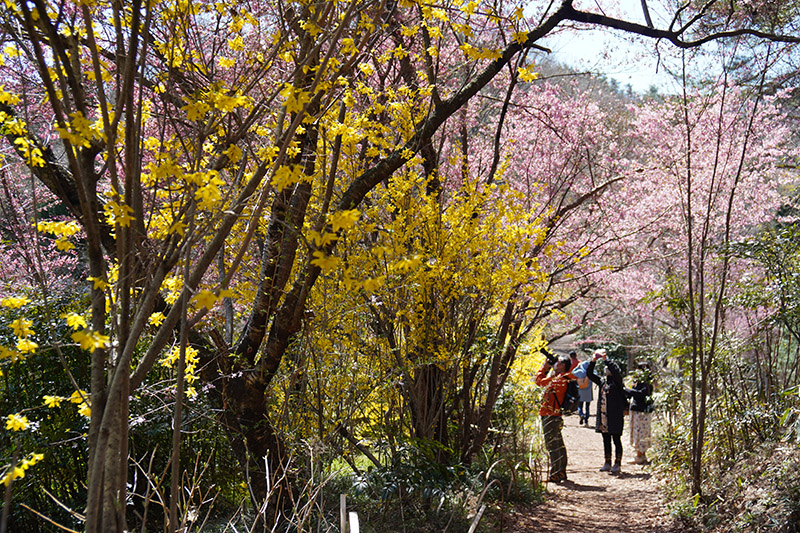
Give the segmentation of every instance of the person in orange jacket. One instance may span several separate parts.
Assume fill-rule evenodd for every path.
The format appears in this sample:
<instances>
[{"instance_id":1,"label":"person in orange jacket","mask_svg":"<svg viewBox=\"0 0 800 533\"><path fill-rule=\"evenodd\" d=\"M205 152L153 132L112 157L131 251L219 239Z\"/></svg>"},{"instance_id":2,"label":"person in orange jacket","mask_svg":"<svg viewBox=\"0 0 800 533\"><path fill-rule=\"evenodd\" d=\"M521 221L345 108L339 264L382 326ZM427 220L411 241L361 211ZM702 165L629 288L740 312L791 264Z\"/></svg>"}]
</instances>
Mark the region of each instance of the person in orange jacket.
<instances>
[{"instance_id":1,"label":"person in orange jacket","mask_svg":"<svg viewBox=\"0 0 800 533\"><path fill-rule=\"evenodd\" d=\"M570 359L565 357L558 358L546 349L543 352L547 360L537 374L535 380L536 385L545 387L542 404L539 410L541 419L545 443L550 459L551 473L548 479L552 482L558 483L566 481L567 454L562 435L563 421L561 407L564 401L569 380L577 379L570 372ZM551 367L554 371L553 375L549 375Z\"/></svg>"}]
</instances>

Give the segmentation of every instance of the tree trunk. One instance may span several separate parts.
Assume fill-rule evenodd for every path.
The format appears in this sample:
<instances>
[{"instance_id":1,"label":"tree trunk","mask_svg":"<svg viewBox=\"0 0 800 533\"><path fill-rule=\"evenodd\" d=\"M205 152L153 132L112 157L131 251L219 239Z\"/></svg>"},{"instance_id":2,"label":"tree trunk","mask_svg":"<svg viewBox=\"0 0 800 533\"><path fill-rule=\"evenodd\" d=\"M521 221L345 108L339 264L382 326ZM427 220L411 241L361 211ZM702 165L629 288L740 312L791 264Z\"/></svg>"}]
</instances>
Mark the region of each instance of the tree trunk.
<instances>
[{"instance_id":1,"label":"tree trunk","mask_svg":"<svg viewBox=\"0 0 800 533\"><path fill-rule=\"evenodd\" d=\"M127 388L121 387L126 389L117 394L113 401L108 401L99 413L92 417L92 425L98 424L96 446L90 447L87 506L86 513L86 533L97 533L119 532L127 530L125 517L127 496L126 492L128 448L128 424L129 412Z\"/></svg>"},{"instance_id":2,"label":"tree trunk","mask_svg":"<svg viewBox=\"0 0 800 533\"><path fill-rule=\"evenodd\" d=\"M415 371L410 389L408 392L411 406L412 425L415 437L440 444L436 449L432 459L440 463L445 462L447 458L446 449L448 442L447 422L445 416L445 386L446 378L445 371L434 364L428 364Z\"/></svg>"},{"instance_id":3,"label":"tree trunk","mask_svg":"<svg viewBox=\"0 0 800 533\"><path fill-rule=\"evenodd\" d=\"M222 334L212 330L211 336L217 349L212 349L198 333L192 334L192 345L198 349L201 356L201 380L214 386L209 388L209 398L221 414L221 422L226 432L234 454L246 478L254 506L264 511L259 519L264 527L274 523L279 511L291 502L292 483L286 469L288 460L283 443L268 418L266 393L269 380L261 370L250 368L234 363L234 358L229 354Z\"/></svg>"}]
</instances>

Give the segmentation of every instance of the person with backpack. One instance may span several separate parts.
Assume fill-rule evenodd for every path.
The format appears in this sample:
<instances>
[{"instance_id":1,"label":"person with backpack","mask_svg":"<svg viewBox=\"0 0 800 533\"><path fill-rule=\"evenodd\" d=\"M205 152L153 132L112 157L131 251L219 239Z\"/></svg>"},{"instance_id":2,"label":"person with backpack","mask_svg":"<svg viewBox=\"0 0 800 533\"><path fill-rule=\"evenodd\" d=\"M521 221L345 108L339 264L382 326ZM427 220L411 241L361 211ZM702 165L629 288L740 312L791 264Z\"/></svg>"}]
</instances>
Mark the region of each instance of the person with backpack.
<instances>
[{"instance_id":1,"label":"person with backpack","mask_svg":"<svg viewBox=\"0 0 800 533\"><path fill-rule=\"evenodd\" d=\"M566 481L567 453L562 434L563 422L563 415L567 409L565 404L570 381L575 381L575 376L569 372L570 362L568 358L564 357L559 358L544 348L543 352L547 360L537 374L535 380L536 386L545 387L542 403L539 412L541 419L545 444L550 459L551 471L549 478L550 482L560 483ZM551 368L555 371L549 376Z\"/></svg>"},{"instance_id":2,"label":"person with backpack","mask_svg":"<svg viewBox=\"0 0 800 533\"><path fill-rule=\"evenodd\" d=\"M612 473L619 473L621 469L621 463L623 452L621 437L624 426L624 415L629 406L620 370L615 362L607 359L606 351L602 349L595 352L592 360L587 368L587 374L591 381L599 385L599 393L596 418L596 431L602 434L603 440L605 461L600 471L608 471ZM596 362L602 358L605 362L605 379L601 378L594 373ZM612 439L614 444L615 458L613 467L611 463Z\"/></svg>"}]
</instances>

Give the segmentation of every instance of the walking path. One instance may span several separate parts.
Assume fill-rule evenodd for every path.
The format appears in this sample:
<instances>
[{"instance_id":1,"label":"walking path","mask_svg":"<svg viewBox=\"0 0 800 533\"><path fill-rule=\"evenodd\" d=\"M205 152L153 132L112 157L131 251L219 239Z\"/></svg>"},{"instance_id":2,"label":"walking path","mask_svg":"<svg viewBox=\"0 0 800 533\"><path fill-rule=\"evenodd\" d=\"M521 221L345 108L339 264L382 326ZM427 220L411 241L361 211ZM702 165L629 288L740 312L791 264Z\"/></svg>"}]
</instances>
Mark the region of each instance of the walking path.
<instances>
[{"instance_id":1,"label":"walking path","mask_svg":"<svg viewBox=\"0 0 800 533\"><path fill-rule=\"evenodd\" d=\"M549 483L547 487L547 501L526 511L517 511L511 519L511 527L506 530L515 533L564 532L607 533L611 531L622 533L674 533L683 531L665 512L655 480L645 467L633 463L634 452L629 445L628 418L623 439L624 454L621 474L613 474L598 471L604 459L602 437L593 428L579 425L577 416L566 416L563 434L568 453L567 481L558 485Z\"/></svg>"}]
</instances>

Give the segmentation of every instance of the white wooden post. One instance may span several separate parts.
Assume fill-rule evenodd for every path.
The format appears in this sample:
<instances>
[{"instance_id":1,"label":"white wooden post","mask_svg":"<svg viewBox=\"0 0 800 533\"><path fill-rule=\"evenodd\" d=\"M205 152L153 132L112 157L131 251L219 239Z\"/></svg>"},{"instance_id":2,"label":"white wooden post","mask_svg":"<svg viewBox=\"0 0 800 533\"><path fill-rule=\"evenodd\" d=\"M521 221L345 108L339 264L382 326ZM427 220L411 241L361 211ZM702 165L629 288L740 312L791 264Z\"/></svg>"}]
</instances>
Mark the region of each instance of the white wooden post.
<instances>
[{"instance_id":1,"label":"white wooden post","mask_svg":"<svg viewBox=\"0 0 800 533\"><path fill-rule=\"evenodd\" d=\"M350 533L359 533L360 530L359 525L359 521L358 516L356 512L349 512L350 528Z\"/></svg>"},{"instance_id":2,"label":"white wooden post","mask_svg":"<svg viewBox=\"0 0 800 533\"><path fill-rule=\"evenodd\" d=\"M474 518L469 529L468 533L474 533L476 530L482 517L482 516L486 509L486 504L483 504Z\"/></svg>"},{"instance_id":3,"label":"white wooden post","mask_svg":"<svg viewBox=\"0 0 800 533\"><path fill-rule=\"evenodd\" d=\"M346 494L340 494L340 533L346 533L347 529L346 499Z\"/></svg>"}]
</instances>

